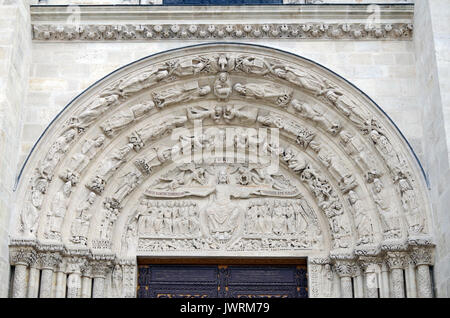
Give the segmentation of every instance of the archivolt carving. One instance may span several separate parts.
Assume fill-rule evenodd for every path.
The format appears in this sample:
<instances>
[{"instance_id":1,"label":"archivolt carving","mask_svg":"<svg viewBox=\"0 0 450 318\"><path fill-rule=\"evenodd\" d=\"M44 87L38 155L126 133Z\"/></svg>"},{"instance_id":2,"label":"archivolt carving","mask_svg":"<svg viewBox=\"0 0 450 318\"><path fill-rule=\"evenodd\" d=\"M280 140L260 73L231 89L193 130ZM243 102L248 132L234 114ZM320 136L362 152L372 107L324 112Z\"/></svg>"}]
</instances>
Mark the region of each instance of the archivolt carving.
<instances>
[{"instance_id":1,"label":"archivolt carving","mask_svg":"<svg viewBox=\"0 0 450 318\"><path fill-rule=\"evenodd\" d=\"M383 251L404 251L409 245L432 246L428 224L429 210L423 177L410 149L390 122L368 98L344 81L323 68L303 59L269 49L230 44L195 47L143 59L113 74L76 101L56 120L28 161L17 191L25 199L18 212L16 237L47 244L63 244L67 250L118 256L113 270L110 258L107 266L111 279L98 284L110 285L116 296L133 293L132 265L137 255L218 255L235 256L262 251L265 255L292 256L331 255L333 260L346 259L334 269L330 262L313 270L324 277L319 286L327 286L320 295L335 295L335 272L343 274L349 260L356 255L376 256ZM71 277L72 293L78 294L79 278ZM81 256L76 254L75 261L66 264L78 264ZM225 151L228 147L234 149L231 155Z\"/></svg>"}]
</instances>

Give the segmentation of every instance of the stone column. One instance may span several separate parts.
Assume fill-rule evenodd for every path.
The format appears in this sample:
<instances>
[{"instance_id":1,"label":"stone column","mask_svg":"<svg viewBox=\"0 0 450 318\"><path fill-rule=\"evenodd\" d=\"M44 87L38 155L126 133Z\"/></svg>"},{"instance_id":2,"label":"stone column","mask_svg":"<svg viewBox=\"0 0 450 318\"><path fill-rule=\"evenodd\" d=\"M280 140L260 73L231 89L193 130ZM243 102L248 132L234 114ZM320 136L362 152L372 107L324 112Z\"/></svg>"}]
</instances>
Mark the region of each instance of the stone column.
<instances>
[{"instance_id":1,"label":"stone column","mask_svg":"<svg viewBox=\"0 0 450 318\"><path fill-rule=\"evenodd\" d=\"M417 298L416 273L415 275L415 265L411 257L408 257L407 263L406 274L406 286L407 290L406 295L407 293L407 298Z\"/></svg>"},{"instance_id":2,"label":"stone column","mask_svg":"<svg viewBox=\"0 0 450 318\"><path fill-rule=\"evenodd\" d=\"M88 263L83 269L82 272L81 284L82 282L81 291L81 298L91 298L92 290L92 280L91 269Z\"/></svg>"},{"instance_id":3,"label":"stone column","mask_svg":"<svg viewBox=\"0 0 450 318\"><path fill-rule=\"evenodd\" d=\"M53 298L53 276L56 266L60 263L61 259L59 254L47 252L40 254L40 259L42 272L41 273L40 294L40 298Z\"/></svg>"},{"instance_id":4,"label":"stone column","mask_svg":"<svg viewBox=\"0 0 450 318\"><path fill-rule=\"evenodd\" d=\"M95 298L104 298L105 296L105 281L108 269L110 266L110 262L102 260L97 260L99 261L95 261L91 262L92 269L93 283L93 293L92 297Z\"/></svg>"},{"instance_id":5,"label":"stone column","mask_svg":"<svg viewBox=\"0 0 450 318\"><path fill-rule=\"evenodd\" d=\"M417 267L416 270L417 294L419 298L432 298L433 296L430 271L429 266L432 265L432 251L430 247L418 247L413 249L411 256L413 260Z\"/></svg>"},{"instance_id":6,"label":"stone column","mask_svg":"<svg viewBox=\"0 0 450 318\"><path fill-rule=\"evenodd\" d=\"M341 294L341 298L353 298L352 277L354 276L355 272L355 265L353 261L342 261L338 260L340 261L336 261L335 267L338 274L340 278Z\"/></svg>"},{"instance_id":7,"label":"stone column","mask_svg":"<svg viewBox=\"0 0 450 318\"><path fill-rule=\"evenodd\" d=\"M389 271L387 264L383 261L381 264L381 272L380 277L381 275L380 284L380 297L383 298L388 298L390 297Z\"/></svg>"},{"instance_id":8,"label":"stone column","mask_svg":"<svg viewBox=\"0 0 450 318\"><path fill-rule=\"evenodd\" d=\"M390 297L394 298L405 298L404 280L403 271L404 267L405 269L406 253L404 252L388 252L387 255L387 260L386 260L390 270L390 274L391 284L392 288Z\"/></svg>"},{"instance_id":9,"label":"stone column","mask_svg":"<svg viewBox=\"0 0 450 318\"><path fill-rule=\"evenodd\" d=\"M379 298L378 291L378 274L380 271L379 264L379 260L373 257L362 257L360 260L361 267L362 267L364 272L365 278L364 290L365 298Z\"/></svg>"},{"instance_id":10,"label":"stone column","mask_svg":"<svg viewBox=\"0 0 450 318\"><path fill-rule=\"evenodd\" d=\"M355 266L355 274L356 276L354 278L354 290L355 294L354 297L357 298L364 298L364 278L363 273L362 273L360 268L356 265Z\"/></svg>"},{"instance_id":11,"label":"stone column","mask_svg":"<svg viewBox=\"0 0 450 318\"><path fill-rule=\"evenodd\" d=\"M36 256L35 251L31 248L25 248L17 247L19 248L12 249L10 254L11 258L10 263L15 266L12 295L13 298L24 298L27 296L28 284L28 266L35 260Z\"/></svg>"},{"instance_id":12,"label":"stone column","mask_svg":"<svg viewBox=\"0 0 450 318\"><path fill-rule=\"evenodd\" d=\"M68 272L67 283L67 298L81 298L81 271L83 264L84 266L85 259L81 257L74 256L67 259Z\"/></svg>"},{"instance_id":13,"label":"stone column","mask_svg":"<svg viewBox=\"0 0 450 318\"><path fill-rule=\"evenodd\" d=\"M27 298L36 298L38 297L39 289L39 277L40 272L39 268L38 259L36 259L30 264L29 275L29 280L28 287Z\"/></svg>"},{"instance_id":14,"label":"stone column","mask_svg":"<svg viewBox=\"0 0 450 318\"><path fill-rule=\"evenodd\" d=\"M56 271L56 279L55 294L55 298L65 298L66 292L66 284L67 276L65 272L65 263L61 262L55 271Z\"/></svg>"}]
</instances>

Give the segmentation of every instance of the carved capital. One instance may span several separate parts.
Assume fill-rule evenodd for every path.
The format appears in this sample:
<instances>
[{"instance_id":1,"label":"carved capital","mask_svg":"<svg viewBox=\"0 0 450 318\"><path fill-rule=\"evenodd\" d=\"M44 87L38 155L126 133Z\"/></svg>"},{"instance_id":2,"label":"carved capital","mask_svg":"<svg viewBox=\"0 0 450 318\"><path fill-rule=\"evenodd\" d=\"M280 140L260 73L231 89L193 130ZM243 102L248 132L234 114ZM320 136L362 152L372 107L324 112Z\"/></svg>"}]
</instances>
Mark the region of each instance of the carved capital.
<instances>
[{"instance_id":1,"label":"carved capital","mask_svg":"<svg viewBox=\"0 0 450 318\"><path fill-rule=\"evenodd\" d=\"M111 268L112 266L112 262L107 260L95 260L90 262L90 264L92 272L92 277L96 277L105 278L108 272Z\"/></svg>"},{"instance_id":2,"label":"carved capital","mask_svg":"<svg viewBox=\"0 0 450 318\"><path fill-rule=\"evenodd\" d=\"M342 278L343 277L352 277L356 275L357 271L357 265L354 261L344 260L340 260L336 261L335 266L334 266L338 275Z\"/></svg>"},{"instance_id":3,"label":"carved capital","mask_svg":"<svg viewBox=\"0 0 450 318\"><path fill-rule=\"evenodd\" d=\"M394 269L402 269L406 266L407 262L407 253L405 252L388 252L386 258L386 262L388 266L391 270Z\"/></svg>"},{"instance_id":4,"label":"carved capital","mask_svg":"<svg viewBox=\"0 0 450 318\"><path fill-rule=\"evenodd\" d=\"M37 259L37 256L35 251L34 248L30 247L15 247L10 250L10 263L13 265L23 265L28 266L35 263Z\"/></svg>"},{"instance_id":5,"label":"carved capital","mask_svg":"<svg viewBox=\"0 0 450 318\"><path fill-rule=\"evenodd\" d=\"M429 247L414 247L412 251L410 255L410 256L412 260L416 266L423 265L432 265L433 263L433 249Z\"/></svg>"},{"instance_id":6,"label":"carved capital","mask_svg":"<svg viewBox=\"0 0 450 318\"><path fill-rule=\"evenodd\" d=\"M41 269L48 269L55 270L57 267L61 262L62 258L60 254L56 253L47 252L45 253L40 253L38 254L39 258L39 262L41 267Z\"/></svg>"},{"instance_id":7,"label":"carved capital","mask_svg":"<svg viewBox=\"0 0 450 318\"><path fill-rule=\"evenodd\" d=\"M382 263L382 259L377 257L371 257L363 256L365 257L360 257L358 260L358 262L360 266L364 271L366 273L375 273L381 264Z\"/></svg>"}]
</instances>

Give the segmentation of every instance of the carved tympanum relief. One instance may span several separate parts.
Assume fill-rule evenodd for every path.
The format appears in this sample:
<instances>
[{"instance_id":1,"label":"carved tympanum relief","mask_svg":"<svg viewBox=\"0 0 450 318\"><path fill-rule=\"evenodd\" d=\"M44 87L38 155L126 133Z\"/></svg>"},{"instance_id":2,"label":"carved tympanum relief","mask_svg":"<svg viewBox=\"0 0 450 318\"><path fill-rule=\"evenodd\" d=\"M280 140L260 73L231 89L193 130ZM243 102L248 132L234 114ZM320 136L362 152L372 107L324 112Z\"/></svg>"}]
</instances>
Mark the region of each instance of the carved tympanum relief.
<instances>
[{"instance_id":1,"label":"carved tympanum relief","mask_svg":"<svg viewBox=\"0 0 450 318\"><path fill-rule=\"evenodd\" d=\"M361 93L335 75L309 61L273 50L231 44L201 46L148 58L126 67L95 86L91 94L74 102L54 123L25 167L19 191L26 199L19 208L16 239L11 249L23 248L39 253L46 246L60 246L53 252L63 256L53 270L70 275L70 295L77 296L84 277L93 277L95 295L103 295L108 285L116 296L132 296L135 282L132 277L137 255L210 255L233 256L252 254L316 257L312 285L315 297L348 296L349 278L364 275L354 264L359 257L391 257L384 252L406 252L432 246L424 181L410 151L388 119ZM17 266L30 263L27 257L25 262L14 261ZM422 281L429 279L421 268Z\"/></svg>"}]
</instances>

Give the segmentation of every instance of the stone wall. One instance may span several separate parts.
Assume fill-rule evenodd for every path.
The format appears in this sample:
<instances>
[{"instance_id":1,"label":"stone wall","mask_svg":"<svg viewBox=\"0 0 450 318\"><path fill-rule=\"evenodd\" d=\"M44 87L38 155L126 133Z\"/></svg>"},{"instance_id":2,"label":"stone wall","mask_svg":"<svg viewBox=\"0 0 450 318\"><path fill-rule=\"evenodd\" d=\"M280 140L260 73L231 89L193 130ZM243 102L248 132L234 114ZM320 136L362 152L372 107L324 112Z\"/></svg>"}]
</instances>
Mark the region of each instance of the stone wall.
<instances>
[{"instance_id":1,"label":"stone wall","mask_svg":"<svg viewBox=\"0 0 450 318\"><path fill-rule=\"evenodd\" d=\"M423 117L423 128L424 134L423 138L424 152L423 163L430 180L430 195L434 213L433 218L437 244L436 255L435 277L437 297L450 297L450 252L448 246L450 239L450 217L448 210L450 203L450 189L448 189L448 183L450 176L448 157L450 135L449 88L449 63L448 54L450 46L450 39L448 35L448 27L450 15L450 8L447 1L430 1L426 0L416 2L415 27L415 49L417 60L418 101L421 106Z\"/></svg>"},{"instance_id":2,"label":"stone wall","mask_svg":"<svg viewBox=\"0 0 450 318\"><path fill-rule=\"evenodd\" d=\"M9 279L9 253L8 248L9 240L8 236L10 227L11 211L14 211L14 204L15 200L13 190L15 182L18 153L17 147L21 144L20 139L20 133L22 128L23 108L27 94L29 67L31 59L31 39L30 16L28 4L26 0L0 0L0 155L0 277L0 297L5 297L8 291Z\"/></svg>"}]
</instances>

